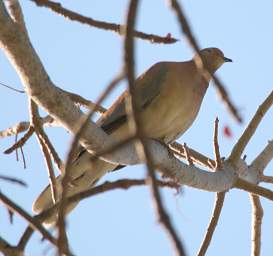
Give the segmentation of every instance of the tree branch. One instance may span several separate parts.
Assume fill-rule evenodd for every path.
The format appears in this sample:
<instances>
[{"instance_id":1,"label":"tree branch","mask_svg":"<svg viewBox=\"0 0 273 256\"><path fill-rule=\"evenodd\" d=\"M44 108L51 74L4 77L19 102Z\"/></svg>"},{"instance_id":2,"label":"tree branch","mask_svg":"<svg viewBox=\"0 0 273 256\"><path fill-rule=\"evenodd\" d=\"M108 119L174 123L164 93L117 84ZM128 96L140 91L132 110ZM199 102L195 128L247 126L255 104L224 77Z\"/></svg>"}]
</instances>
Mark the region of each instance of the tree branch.
<instances>
[{"instance_id":1,"label":"tree branch","mask_svg":"<svg viewBox=\"0 0 273 256\"><path fill-rule=\"evenodd\" d=\"M214 160L202 154L191 148L187 146L187 148L191 157L192 160L200 165L211 168L214 168L215 164L216 164ZM182 145L177 142L174 142L169 145L173 153L179 157L186 158L186 154L183 145Z\"/></svg>"},{"instance_id":2,"label":"tree branch","mask_svg":"<svg viewBox=\"0 0 273 256\"><path fill-rule=\"evenodd\" d=\"M241 156L246 146L255 132L262 119L273 103L273 90L260 106L245 130L242 135L233 148L231 153L228 159L231 163L236 164L236 163Z\"/></svg>"},{"instance_id":3,"label":"tree branch","mask_svg":"<svg viewBox=\"0 0 273 256\"><path fill-rule=\"evenodd\" d=\"M128 189L135 186L147 185L147 180L139 179L124 179L111 182L106 182L100 185L75 194L67 198L67 202L70 204L77 203L80 201L102 193L111 191L117 189ZM58 203L51 207L34 217L38 220L42 222L47 218L53 215L59 207L60 203ZM20 240L17 247L24 249L31 236L33 232L31 226L28 226ZM177 189L178 187L177 183L173 182L169 182L157 180L158 186L164 187L168 187Z\"/></svg>"},{"instance_id":4,"label":"tree branch","mask_svg":"<svg viewBox=\"0 0 273 256\"><path fill-rule=\"evenodd\" d=\"M20 248L12 246L5 240L0 236L0 250L3 254L3 256L24 256L24 252Z\"/></svg>"},{"instance_id":5,"label":"tree branch","mask_svg":"<svg viewBox=\"0 0 273 256\"><path fill-rule=\"evenodd\" d=\"M32 228L42 234L43 237L49 241L54 245L57 245L57 242L55 238L51 236L51 235L41 224L41 223L34 218L29 215L29 214L16 204L13 202L1 192L0 193L0 200L10 211L15 212L18 214L28 222Z\"/></svg>"},{"instance_id":6,"label":"tree branch","mask_svg":"<svg viewBox=\"0 0 273 256\"><path fill-rule=\"evenodd\" d=\"M65 8L59 3L54 2L46 0L30 0L35 3L36 3L37 6L42 6L48 8L52 11L72 21L76 21L81 23L87 25L101 29L112 31L120 35L124 35L124 32L125 28L123 25L101 21L96 20L82 15ZM153 43L160 43L169 44L174 43L178 41L179 40L168 36L164 37L152 34L147 34L139 31L135 31L134 30L133 35L139 39L148 40Z\"/></svg>"},{"instance_id":7,"label":"tree branch","mask_svg":"<svg viewBox=\"0 0 273 256\"><path fill-rule=\"evenodd\" d=\"M61 167L62 165L56 151L45 134L39 121L40 119L37 106L30 98L29 100L29 108L31 123L33 126L35 130L39 144L44 155L44 157L46 164L48 172L50 188L51 188L52 197L54 204L57 200L58 196L57 192L56 179L54 173L54 171L50 157L50 152L49 154L50 149L54 151L51 151L59 165ZM46 144L45 141L48 143L50 144Z\"/></svg>"},{"instance_id":8,"label":"tree branch","mask_svg":"<svg viewBox=\"0 0 273 256\"><path fill-rule=\"evenodd\" d=\"M138 116L139 110L135 95L135 88L134 84L135 80L134 59L134 49L133 32L135 24L137 12L138 4L138 0L131 0L129 6L127 15L126 28L125 41L124 45L125 57L125 65L127 74L129 96L127 100L128 105L127 112L129 127L132 128L132 133L135 132L136 136L140 143L141 147L137 147L137 151L141 159L143 159L146 164L149 181L150 180L153 199L157 213L159 218L159 222L163 225L174 247L176 255L185 255L184 249L182 244L168 214L165 209L163 204L161 198L156 182L156 178L154 168L154 164L150 155L141 125L139 114Z\"/></svg>"},{"instance_id":9,"label":"tree branch","mask_svg":"<svg viewBox=\"0 0 273 256\"><path fill-rule=\"evenodd\" d=\"M210 222L208 226L207 231L203 240L201 246L197 255L200 256L204 256L211 242L212 238L213 235L219 219L223 205L225 197L225 192L219 192L221 193L217 193L216 196L214 208L212 216Z\"/></svg>"},{"instance_id":10,"label":"tree branch","mask_svg":"<svg viewBox=\"0 0 273 256\"><path fill-rule=\"evenodd\" d=\"M249 169L254 170L260 174L258 175L263 175L263 173L265 169L271 160L272 160L273 156L273 140L272 140L268 142L268 143L261 153L257 155L258 156L254 159L249 167Z\"/></svg>"},{"instance_id":11,"label":"tree branch","mask_svg":"<svg viewBox=\"0 0 273 256\"><path fill-rule=\"evenodd\" d=\"M250 197L252 205L252 232L251 241L252 239L251 254L253 256L260 256L261 248L261 230L263 215L263 209L260 201L259 196L250 194Z\"/></svg>"},{"instance_id":12,"label":"tree branch","mask_svg":"<svg viewBox=\"0 0 273 256\"><path fill-rule=\"evenodd\" d=\"M11 177L3 175L0 175L0 180L2 180L6 181L20 185L24 187L27 187L27 184L23 181L16 178Z\"/></svg>"}]
</instances>

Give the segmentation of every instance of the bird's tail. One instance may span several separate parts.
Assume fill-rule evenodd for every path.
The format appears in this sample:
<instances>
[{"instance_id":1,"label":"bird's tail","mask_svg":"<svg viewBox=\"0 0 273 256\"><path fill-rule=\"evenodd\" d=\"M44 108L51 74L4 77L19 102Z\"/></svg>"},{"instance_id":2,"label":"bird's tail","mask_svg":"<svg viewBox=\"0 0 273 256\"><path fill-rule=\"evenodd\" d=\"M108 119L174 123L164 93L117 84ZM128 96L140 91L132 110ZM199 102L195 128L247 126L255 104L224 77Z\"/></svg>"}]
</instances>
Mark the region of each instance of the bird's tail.
<instances>
[{"instance_id":1,"label":"bird's tail","mask_svg":"<svg viewBox=\"0 0 273 256\"><path fill-rule=\"evenodd\" d=\"M69 197L86 190L92 186L95 182L103 176L109 171L115 168L115 165L109 163L99 159L97 159L91 162L90 160L90 156L86 151L79 159L73 163L73 165L70 170L71 174L70 176L71 181L67 188L67 197ZM38 197L34 202L32 206L32 209L37 215L45 210L50 208L54 205L51 192L49 184L41 193ZM57 219L56 212L44 220L44 224L51 225L55 223ZM57 200L60 196L62 188L61 183L62 177L58 176L56 180ZM79 202L74 202L68 204L66 211L66 215L70 212L76 207Z\"/></svg>"}]
</instances>

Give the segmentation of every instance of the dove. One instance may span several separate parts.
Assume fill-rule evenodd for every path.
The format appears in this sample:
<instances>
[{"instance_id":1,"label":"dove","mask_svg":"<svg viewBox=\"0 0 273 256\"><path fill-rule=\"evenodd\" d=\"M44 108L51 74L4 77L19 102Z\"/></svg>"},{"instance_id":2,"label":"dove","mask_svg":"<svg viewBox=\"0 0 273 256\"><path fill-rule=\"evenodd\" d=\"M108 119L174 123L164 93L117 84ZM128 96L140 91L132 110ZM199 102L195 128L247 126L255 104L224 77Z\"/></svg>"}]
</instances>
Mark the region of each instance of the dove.
<instances>
[{"instance_id":1,"label":"dove","mask_svg":"<svg viewBox=\"0 0 273 256\"><path fill-rule=\"evenodd\" d=\"M204 68L211 74L207 76L203 75L198 64L198 57L196 54L191 60L182 62L158 62L137 78L134 84L136 101L139 108L139 117L143 135L149 139L154 139L168 145L176 140L192 125L198 114L212 75L226 62L232 62L232 60L224 56L223 52L217 48L205 48L199 52ZM92 155L85 150L82 150L74 161L70 170L71 176L71 185L68 186L67 197L90 188L100 178L110 171L114 170L117 166L99 159L91 161ZM97 120L97 125L117 141L127 138L132 132L130 128L126 111L126 98L129 93L126 89L106 112ZM49 208L54 205L49 185L39 196L34 203L32 208L35 213L40 213L44 210ZM43 222L49 224L53 224L56 220L56 214L53 214ZM57 191L60 195L62 175L57 178ZM67 205L67 214L76 206L78 202Z\"/></svg>"}]
</instances>

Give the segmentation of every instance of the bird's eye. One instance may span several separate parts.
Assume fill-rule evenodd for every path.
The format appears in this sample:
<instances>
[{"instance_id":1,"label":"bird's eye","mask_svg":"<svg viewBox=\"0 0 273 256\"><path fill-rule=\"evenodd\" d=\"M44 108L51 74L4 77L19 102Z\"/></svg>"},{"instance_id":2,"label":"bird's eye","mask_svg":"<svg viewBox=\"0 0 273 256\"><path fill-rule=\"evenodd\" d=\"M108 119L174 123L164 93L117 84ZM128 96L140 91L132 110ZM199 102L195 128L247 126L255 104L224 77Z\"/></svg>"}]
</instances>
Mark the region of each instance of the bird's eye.
<instances>
[{"instance_id":1,"label":"bird's eye","mask_svg":"<svg viewBox=\"0 0 273 256\"><path fill-rule=\"evenodd\" d=\"M209 52L207 53L211 53L211 49L206 50Z\"/></svg>"}]
</instances>

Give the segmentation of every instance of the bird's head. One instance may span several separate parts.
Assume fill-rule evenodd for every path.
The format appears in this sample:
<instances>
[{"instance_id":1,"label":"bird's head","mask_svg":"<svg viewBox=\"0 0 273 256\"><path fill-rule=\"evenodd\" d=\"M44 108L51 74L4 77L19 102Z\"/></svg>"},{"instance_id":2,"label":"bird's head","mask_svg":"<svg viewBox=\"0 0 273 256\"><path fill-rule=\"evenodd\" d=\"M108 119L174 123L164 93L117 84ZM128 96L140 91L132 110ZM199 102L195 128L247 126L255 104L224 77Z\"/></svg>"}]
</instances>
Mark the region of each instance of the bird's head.
<instances>
[{"instance_id":1,"label":"bird's head","mask_svg":"<svg viewBox=\"0 0 273 256\"><path fill-rule=\"evenodd\" d=\"M217 48L206 48L202 50L201 49L200 54L204 67L212 74L226 62L232 62L232 60L224 56L223 52L219 49ZM195 58L197 58L196 56Z\"/></svg>"}]
</instances>

